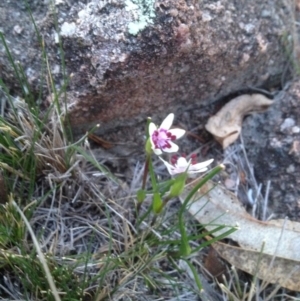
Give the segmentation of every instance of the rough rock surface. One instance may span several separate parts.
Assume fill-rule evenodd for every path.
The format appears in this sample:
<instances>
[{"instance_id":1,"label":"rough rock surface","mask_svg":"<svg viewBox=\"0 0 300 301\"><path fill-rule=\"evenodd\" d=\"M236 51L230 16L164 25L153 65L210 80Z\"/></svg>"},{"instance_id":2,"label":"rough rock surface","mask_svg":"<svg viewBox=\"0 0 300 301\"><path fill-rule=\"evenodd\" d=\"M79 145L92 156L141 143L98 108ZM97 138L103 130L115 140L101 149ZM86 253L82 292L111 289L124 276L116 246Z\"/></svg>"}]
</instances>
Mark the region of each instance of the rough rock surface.
<instances>
[{"instance_id":1,"label":"rough rock surface","mask_svg":"<svg viewBox=\"0 0 300 301\"><path fill-rule=\"evenodd\" d=\"M89 1L86 5L78 1L55 1L58 25L63 44L67 74L72 74L68 95L72 126L75 132L83 132L98 123L102 124L98 132L104 132L110 129L121 129L117 140L128 141L130 126L150 115L162 117L169 112L211 102L241 89L251 86L271 86L278 83L287 61L287 51L291 50L287 42L293 34L293 20L292 9L281 0L267 1L255 0L251 1L173 0L123 0ZM26 7L18 0L4 1L0 5L0 25L14 56L24 67L30 82L37 85L40 78L39 71L41 52L34 36L34 27L30 21ZM61 85L61 70L59 54L58 37L51 6L38 1L29 1L37 25L45 41L51 67L57 86ZM15 88L15 82L11 71L1 48L0 63L0 75L10 88Z\"/></svg>"}]
</instances>

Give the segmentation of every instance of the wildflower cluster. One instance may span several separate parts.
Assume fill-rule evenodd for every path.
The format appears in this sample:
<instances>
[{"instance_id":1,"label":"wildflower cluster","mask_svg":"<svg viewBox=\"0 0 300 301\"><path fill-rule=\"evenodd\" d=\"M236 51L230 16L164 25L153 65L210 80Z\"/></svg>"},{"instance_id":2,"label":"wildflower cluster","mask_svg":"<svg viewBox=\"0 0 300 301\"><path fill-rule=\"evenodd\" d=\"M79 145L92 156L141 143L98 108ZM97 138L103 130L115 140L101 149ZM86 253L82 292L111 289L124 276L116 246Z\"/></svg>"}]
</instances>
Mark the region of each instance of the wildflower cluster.
<instances>
[{"instance_id":1,"label":"wildflower cluster","mask_svg":"<svg viewBox=\"0 0 300 301\"><path fill-rule=\"evenodd\" d=\"M192 174L204 172L208 170L208 166L214 161L211 159L197 164L196 155L192 155L188 160L184 155L179 156L175 154L180 150L175 141L183 137L186 131L182 129L177 129L171 128L174 120L174 114L170 113L164 120L159 127L148 119L148 135L145 147L146 153L146 158L142 188L137 192L137 217L142 204L147 195L146 186L147 177L149 172L152 186L150 193L152 197L152 210L154 214L151 225L155 224L157 217L165 207L169 200L173 198L181 195L185 187L188 176ZM181 235L179 251L180 256L187 256L191 253L191 249L189 243L190 238L188 236L185 227L183 213L192 197L205 182L212 178L215 174L221 170L221 166L215 168L196 183L192 192L184 200L181 208L178 213L178 225ZM153 152L163 162L172 178L160 184L154 173L152 162L152 158ZM161 157L165 153L172 154L169 162ZM151 211L149 210L140 218L140 223Z\"/></svg>"},{"instance_id":2,"label":"wildflower cluster","mask_svg":"<svg viewBox=\"0 0 300 301\"><path fill-rule=\"evenodd\" d=\"M164 153L174 153L178 152L179 148L174 142L175 140L179 139L184 136L186 130L180 129L171 129L173 122L174 118L174 114L172 113L167 116L158 128L152 121L149 125L149 137L152 149L155 154L159 156ZM183 156L179 157L173 156L170 163L164 160L160 156L159 158L164 164L167 168L169 173L173 176L177 174L185 173L190 174L198 173L207 171L207 166L213 162L213 159L201 163L197 163L194 155L190 158L192 159L188 160Z\"/></svg>"},{"instance_id":3,"label":"wildflower cluster","mask_svg":"<svg viewBox=\"0 0 300 301\"><path fill-rule=\"evenodd\" d=\"M186 180L189 175L207 171L208 167L212 162L212 159L201 163L197 163L195 154L188 161L185 156L172 155L170 162L164 160L161 156L164 153L176 153L179 149L178 145L173 142L183 137L186 131L182 129L171 129L175 115L172 113L167 116L158 128L153 122L148 122L148 137L145 148L147 156L145 164L142 188L138 191L137 196L138 204L137 211L138 213L140 207L146 196L146 191L145 191L148 172L150 173L150 178L152 183L153 195L153 202L152 206L155 213L160 213L162 209L171 198L179 196L182 192L185 186ZM153 153L159 156L159 159L163 162L171 176L175 177L168 181L168 190L165 186L162 192L159 184L157 181L153 171L151 158ZM168 193L166 196L166 190Z\"/></svg>"}]
</instances>

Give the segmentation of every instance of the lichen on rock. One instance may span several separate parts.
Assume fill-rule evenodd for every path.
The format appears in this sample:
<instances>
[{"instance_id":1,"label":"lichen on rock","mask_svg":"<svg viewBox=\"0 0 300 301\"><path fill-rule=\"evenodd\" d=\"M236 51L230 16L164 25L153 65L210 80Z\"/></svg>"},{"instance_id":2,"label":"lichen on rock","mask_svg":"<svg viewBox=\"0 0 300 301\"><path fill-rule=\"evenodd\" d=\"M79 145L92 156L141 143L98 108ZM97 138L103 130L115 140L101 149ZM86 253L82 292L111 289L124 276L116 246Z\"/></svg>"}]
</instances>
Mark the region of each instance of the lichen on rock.
<instances>
[{"instance_id":1,"label":"lichen on rock","mask_svg":"<svg viewBox=\"0 0 300 301\"><path fill-rule=\"evenodd\" d=\"M227 0L221 1L202 0L90 0L85 3L75 1L72 5L65 2L56 5L58 32L48 6L42 4L32 7L32 12L42 36L46 37L47 55L50 66L60 66L58 37L60 33L64 54L66 74L72 74L68 87L67 99L70 110L70 122L75 135L84 133L99 123L98 134L113 132L113 140L118 142L135 140L139 133L134 134L137 124L148 116L162 118L166 111L178 112L190 108L208 104L249 87L262 87L267 89L279 83L288 60L287 51L292 49L289 44L284 47L281 42L285 32L288 39L293 36L294 24L289 2L284 3L280 0L274 0L271 7L267 2L257 0L240 2ZM26 17L25 9L20 11L20 1L12 0L0 5L0 19L7 42L11 45L14 58L22 65L34 89L39 89L42 82L39 72L42 59L40 51L34 42L34 29ZM0 76L9 88L14 90L17 82L14 78L7 59L0 50ZM58 88L62 81L62 75L58 67L53 75ZM11 28L20 23L24 29L21 34L11 34Z\"/></svg>"},{"instance_id":2,"label":"lichen on rock","mask_svg":"<svg viewBox=\"0 0 300 301\"><path fill-rule=\"evenodd\" d=\"M130 11L134 12L135 20L135 21L130 22L128 26L128 32L133 35L137 35L140 31L146 28L149 24L153 24L153 20L155 16L154 0L127 0L125 1L126 7L126 11Z\"/></svg>"}]
</instances>

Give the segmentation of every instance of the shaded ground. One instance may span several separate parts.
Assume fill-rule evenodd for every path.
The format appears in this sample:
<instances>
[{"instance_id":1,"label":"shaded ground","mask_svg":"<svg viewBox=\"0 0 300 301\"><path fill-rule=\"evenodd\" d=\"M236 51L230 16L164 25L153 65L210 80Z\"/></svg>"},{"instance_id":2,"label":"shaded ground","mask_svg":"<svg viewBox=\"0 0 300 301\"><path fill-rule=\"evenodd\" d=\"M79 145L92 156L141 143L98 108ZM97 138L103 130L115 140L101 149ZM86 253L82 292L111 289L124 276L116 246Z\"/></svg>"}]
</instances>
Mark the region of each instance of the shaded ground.
<instances>
[{"instance_id":1,"label":"shaded ground","mask_svg":"<svg viewBox=\"0 0 300 301\"><path fill-rule=\"evenodd\" d=\"M182 112L177 112L174 126L187 129L187 136L179 141L183 154L197 153L199 161L214 158L216 164L224 162L227 168L218 178L227 188L236 192L239 198L248 208L250 212L257 208L255 215L262 219L283 217L287 216L297 221L299 209L298 198L300 193L297 189L299 160L300 129L298 125L298 102L300 90L300 83L294 82L286 85L285 89L274 93L274 104L268 112L247 117L243 124L243 138L224 151L203 128L209 117L217 112L224 103L216 103L206 107L200 107ZM53 183L61 183L54 190L52 196L44 200L35 211L31 222L36 233L42 233L41 240L43 250L53 252L57 257L81 254L86 251L90 243L91 236L94 230L92 251L95 258L103 258L109 245L105 233L110 233L110 221L113 220L114 238L117 242L113 249L116 254L124 254L123 240L128 234L123 224L125 216L128 225L135 222L132 211L136 191L141 185L145 128L145 121L132 132L132 141L122 141L122 133L128 129L119 129L106 137L107 141L120 139L120 143L109 150L93 149L99 162L108 166L123 182L120 186L108 181L103 173L95 175L82 157L76 155L74 166L79 168L74 174L78 176L73 178L67 169L59 173L58 170L48 171L51 176L38 185L37 198L41 196L43 191L48 191ZM129 300L129 297L122 297L122 293L134 296L132 300L173 300L177 298L181 300L199 300L199 293L195 287L195 282L185 267L181 267L185 272L172 271L178 291L174 291L173 287L161 285L164 279L155 274L151 274L158 284L156 290L152 291L140 278L136 277L119 290L114 296L114 300ZM217 284L209 278L205 278L203 266L207 252L206 248L193 258L206 293L201 300L222 300ZM114 287L118 281L126 278L126 273L120 267L109 271L104 284L109 288ZM170 203L167 211L168 221L163 225L164 229L170 229L177 222L179 202L175 200ZM162 177L169 177L163 164L157 159L155 163L156 174ZM264 214L262 203L265 198L267 182L271 180L268 209ZM171 268L165 260L157 260L154 266L169 274ZM200 226L187 215L189 233L197 233ZM253 281L244 272L240 277L244 283ZM151 205L151 197L144 202L145 210ZM2 282L7 286L6 279L12 279L8 272ZM153 116L153 122L160 124L160 120ZM108 219L106 215L108 205L111 211ZM130 269L132 262L126 262L126 268ZM172 233L176 239L180 233ZM259 206L254 205L256 198ZM201 242L193 241L196 245ZM77 267L79 272L82 267ZM57 235L57 240L53 235Z\"/></svg>"},{"instance_id":2,"label":"shaded ground","mask_svg":"<svg viewBox=\"0 0 300 301\"><path fill-rule=\"evenodd\" d=\"M300 176L300 112L299 108L300 94L300 81L296 81L287 83L283 90L274 92L274 103L267 112L248 116L243 123L242 137L224 151L222 148L204 128L208 118L217 112L224 103L216 103L208 106L182 112L175 112L176 116L174 126L183 128L187 130L187 136L179 142L182 153L187 154L196 153L199 161L214 158L214 164L225 163L227 171L219 178L227 188L237 193L241 201L251 210L256 199L262 205L264 198L268 199L268 209L264 218L282 218L287 217L292 220L300 221L300 190L299 186ZM144 140L145 122L136 127L132 136L132 141L122 141L122 132L129 129L120 129L105 138L119 140L121 144L108 151L100 151L99 158L110 158L111 164L118 171L124 173L125 168L127 177L131 178L130 171L125 167L132 166L138 159L143 163L142 147ZM159 125L162 120L156 120L155 115L152 120ZM266 196L268 181L270 180L268 198ZM258 216L263 220L262 212L257 211ZM171 113L166 110L166 114ZM259 205L257 210L261 209ZM163 170L159 171L164 174Z\"/></svg>"},{"instance_id":3,"label":"shaded ground","mask_svg":"<svg viewBox=\"0 0 300 301\"><path fill-rule=\"evenodd\" d=\"M300 94L300 82L297 81L287 86L287 90L279 93L275 98L275 102L271 109L266 114L254 116L248 119L244 124L244 136L245 144L250 162L252 162L254 167L254 172L258 182L263 184L264 189L269 179L271 182L269 200L269 207L274 212L275 218L283 218L286 216L291 219L296 221L300 221L300 190L299 186L300 176L300 112L299 108Z\"/></svg>"},{"instance_id":4,"label":"shaded ground","mask_svg":"<svg viewBox=\"0 0 300 301\"><path fill-rule=\"evenodd\" d=\"M274 99L274 103L268 111L262 114L254 114L245 118L243 123L242 138L223 151L221 147L204 129L204 124L199 124L199 120L205 120L205 115L208 119L210 114L214 114L218 109L217 104L208 111L203 108L184 113L177 117L180 121L179 125L185 125L190 132L188 143L185 142L184 149L186 153L195 152L199 154L200 159L215 158L215 163L225 162L227 169L221 179L227 188L237 192L239 199L246 205L251 208L258 192L258 201L262 201L266 195L268 180L270 184L268 203L268 211L265 218L282 218L287 217L292 220L300 221L300 201L299 188L300 174L299 170L300 158L300 113L299 109L300 91L300 81L295 81L287 84L284 90L276 93Z\"/></svg>"},{"instance_id":5,"label":"shaded ground","mask_svg":"<svg viewBox=\"0 0 300 301\"><path fill-rule=\"evenodd\" d=\"M226 163L226 170L215 180L220 180L226 188L236 193L239 199L247 208L250 213L262 220L284 218L296 221L300 221L300 205L299 188L300 174L299 170L300 160L300 112L299 108L300 92L300 80L287 82L283 90L273 91L274 103L266 113L254 114L246 117L243 123L242 137L224 151L220 146L204 128L206 121L221 108L224 102L216 103L210 106L197 108L183 112L175 112L176 118L173 126L187 129L187 136L178 141L182 153L189 155L196 152L199 161L215 158L214 164ZM138 139L128 142L127 149L120 146L115 147L112 152L108 151L103 156L107 159L109 155L115 158L108 160L116 170L123 174L126 180L133 178L133 169L138 159L142 164L144 157L142 151L144 132L144 126L141 125L135 129L135 134L139 132ZM162 177L167 176L167 172L163 165L158 161L156 167L156 173ZM204 262L206 257L207 249L199 255L199 261ZM174 202L169 211L178 210L179 203ZM158 124L162 121L153 116L153 121ZM111 135L121 135L123 128ZM121 154L121 150L128 153ZM247 278L244 274L240 277L245 277L247 282ZM171 112L166 111L166 115ZM113 154L114 150L118 154Z\"/></svg>"}]
</instances>

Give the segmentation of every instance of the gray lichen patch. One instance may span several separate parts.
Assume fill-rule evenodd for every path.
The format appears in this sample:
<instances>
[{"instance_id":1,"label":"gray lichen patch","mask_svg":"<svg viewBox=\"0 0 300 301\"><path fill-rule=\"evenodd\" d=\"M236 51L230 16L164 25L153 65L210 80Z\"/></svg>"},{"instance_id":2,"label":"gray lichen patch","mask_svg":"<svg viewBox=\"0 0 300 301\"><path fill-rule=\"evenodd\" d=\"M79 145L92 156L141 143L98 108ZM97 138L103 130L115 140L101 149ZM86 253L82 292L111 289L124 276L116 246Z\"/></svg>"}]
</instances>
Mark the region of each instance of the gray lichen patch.
<instances>
[{"instance_id":1,"label":"gray lichen patch","mask_svg":"<svg viewBox=\"0 0 300 301\"><path fill-rule=\"evenodd\" d=\"M135 21L130 22L128 26L128 32L133 35L137 35L140 31L146 28L149 24L153 24L153 20L155 16L154 0L127 0L125 1L126 7L126 11L132 11L134 14Z\"/></svg>"},{"instance_id":2,"label":"gray lichen patch","mask_svg":"<svg viewBox=\"0 0 300 301\"><path fill-rule=\"evenodd\" d=\"M108 70L112 63L121 63L125 61L128 56L127 51L124 51L124 41L126 41L126 35L130 34L135 35L140 31L147 27L149 24L153 24L155 13L154 0L103 0L98 2L91 2L83 7L77 12L76 21L76 28L74 34L74 39L79 38L84 45L89 45L90 52L89 56L93 67L96 72L90 79L90 84L94 87L94 78L102 80L105 72Z\"/></svg>"},{"instance_id":3,"label":"gray lichen patch","mask_svg":"<svg viewBox=\"0 0 300 301\"><path fill-rule=\"evenodd\" d=\"M90 84L94 87L94 78L103 79L103 75L112 63L124 62L128 55L123 50L124 46L122 42L126 40L126 33L128 33L128 27L131 22L141 20L140 15L148 10L148 6L139 5L127 0L125 1L108 0L106 1L92 2L85 6L78 12L76 35L82 39L83 39L84 43L90 45L90 52L89 56L93 67L96 72L93 77L90 78ZM150 16L144 20L149 21Z\"/></svg>"},{"instance_id":4,"label":"gray lichen patch","mask_svg":"<svg viewBox=\"0 0 300 301\"><path fill-rule=\"evenodd\" d=\"M60 32L62 36L68 37L69 36L73 36L76 32L76 24L74 22L68 23L69 22L64 22L61 27L61 32Z\"/></svg>"}]
</instances>

